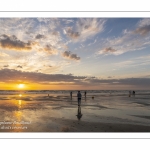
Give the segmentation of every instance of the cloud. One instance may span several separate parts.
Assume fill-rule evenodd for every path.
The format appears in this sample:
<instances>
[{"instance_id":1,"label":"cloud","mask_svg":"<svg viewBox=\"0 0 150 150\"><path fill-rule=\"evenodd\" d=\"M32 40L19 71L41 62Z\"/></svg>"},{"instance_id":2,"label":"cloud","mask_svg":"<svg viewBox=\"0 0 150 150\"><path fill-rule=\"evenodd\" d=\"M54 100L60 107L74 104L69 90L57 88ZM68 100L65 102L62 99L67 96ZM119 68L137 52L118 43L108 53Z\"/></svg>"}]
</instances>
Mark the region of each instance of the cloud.
<instances>
[{"instance_id":1,"label":"cloud","mask_svg":"<svg viewBox=\"0 0 150 150\"><path fill-rule=\"evenodd\" d=\"M62 19L62 21L66 24L74 23L74 20L70 19Z\"/></svg>"},{"instance_id":2,"label":"cloud","mask_svg":"<svg viewBox=\"0 0 150 150\"><path fill-rule=\"evenodd\" d=\"M71 28L68 28L66 31L68 36L73 39L78 39L79 38L80 34L79 32L73 32Z\"/></svg>"},{"instance_id":3,"label":"cloud","mask_svg":"<svg viewBox=\"0 0 150 150\"><path fill-rule=\"evenodd\" d=\"M102 50L101 50L97 53L102 54L111 54L116 52L117 50L114 49L110 47L109 47L107 48L106 48Z\"/></svg>"},{"instance_id":4,"label":"cloud","mask_svg":"<svg viewBox=\"0 0 150 150\"><path fill-rule=\"evenodd\" d=\"M147 56L142 56L130 59L128 59L128 60L117 63L114 64L118 67L122 67L120 68L125 67L123 68L128 67L132 67L139 66L137 67L142 66L149 66L150 64L150 55L145 55Z\"/></svg>"},{"instance_id":5,"label":"cloud","mask_svg":"<svg viewBox=\"0 0 150 150\"><path fill-rule=\"evenodd\" d=\"M41 34L37 34L35 38L36 39L41 39L45 38L45 36Z\"/></svg>"},{"instance_id":6,"label":"cloud","mask_svg":"<svg viewBox=\"0 0 150 150\"><path fill-rule=\"evenodd\" d=\"M147 35L146 32L149 32L147 27L147 30L144 29L146 28L138 28L135 30L129 31L125 34L121 35L117 37L110 37L102 40L101 43L100 47L101 47L99 52L96 52L96 54L101 54L105 55L109 54L116 55L120 55L124 53L133 51L142 50L149 46L150 46L150 37L148 36L137 36L135 33L135 31L142 35ZM139 30L140 29L142 30Z\"/></svg>"},{"instance_id":7,"label":"cloud","mask_svg":"<svg viewBox=\"0 0 150 150\"><path fill-rule=\"evenodd\" d=\"M89 80L91 84L105 84L103 83L110 85L114 83L120 85L129 85L141 87L141 86L150 87L150 78L126 78L122 79L91 79Z\"/></svg>"},{"instance_id":8,"label":"cloud","mask_svg":"<svg viewBox=\"0 0 150 150\"><path fill-rule=\"evenodd\" d=\"M63 30L66 35L75 41L85 41L86 39L96 35L96 34L100 33L104 31L104 27L106 20L102 19L90 18L83 19L85 18L82 18L77 20L75 25L73 26L68 27L64 30Z\"/></svg>"},{"instance_id":9,"label":"cloud","mask_svg":"<svg viewBox=\"0 0 150 150\"><path fill-rule=\"evenodd\" d=\"M112 76L108 76L107 78L112 78Z\"/></svg>"},{"instance_id":10,"label":"cloud","mask_svg":"<svg viewBox=\"0 0 150 150\"><path fill-rule=\"evenodd\" d=\"M17 68L22 68L22 66L20 65L18 65Z\"/></svg>"},{"instance_id":11,"label":"cloud","mask_svg":"<svg viewBox=\"0 0 150 150\"><path fill-rule=\"evenodd\" d=\"M95 35L104 31L104 26L106 21L105 19L89 18L85 19L81 18L77 23L77 27L78 31L82 34L81 35L82 38L91 37Z\"/></svg>"},{"instance_id":12,"label":"cloud","mask_svg":"<svg viewBox=\"0 0 150 150\"><path fill-rule=\"evenodd\" d=\"M9 65L5 65L2 67L9 67Z\"/></svg>"},{"instance_id":13,"label":"cloud","mask_svg":"<svg viewBox=\"0 0 150 150\"><path fill-rule=\"evenodd\" d=\"M108 89L110 86L111 88L113 84L115 88L120 86L125 87L129 87L131 86L135 88L150 88L150 78L133 78L115 79L111 78L107 79L100 79L96 77L80 76L75 76L71 74L47 74L36 72L27 72L19 71L12 69L1 69L0 72L0 82L4 82L7 83L11 82L16 83L17 81L33 83L48 84L55 84L57 83L58 85L62 83L64 84L64 85L69 83L73 85L79 85L87 87L88 86L94 86L107 85Z\"/></svg>"},{"instance_id":14,"label":"cloud","mask_svg":"<svg viewBox=\"0 0 150 150\"><path fill-rule=\"evenodd\" d=\"M17 39L18 38L14 35L10 36L4 34L0 36L0 48L8 49L17 50L31 50L32 49L32 45L35 43L29 41L26 43Z\"/></svg>"},{"instance_id":15,"label":"cloud","mask_svg":"<svg viewBox=\"0 0 150 150\"><path fill-rule=\"evenodd\" d=\"M141 35L145 35L149 33L150 31L150 25L148 25L141 27L138 28L133 32Z\"/></svg>"},{"instance_id":16,"label":"cloud","mask_svg":"<svg viewBox=\"0 0 150 150\"><path fill-rule=\"evenodd\" d=\"M149 25L150 25L150 18L143 18L145 19L141 19L137 24L138 27L143 27Z\"/></svg>"},{"instance_id":17,"label":"cloud","mask_svg":"<svg viewBox=\"0 0 150 150\"><path fill-rule=\"evenodd\" d=\"M77 54L71 54L71 52L69 51L64 51L62 54L63 57L68 59L75 60L80 60L80 57L77 56Z\"/></svg>"},{"instance_id":18,"label":"cloud","mask_svg":"<svg viewBox=\"0 0 150 150\"><path fill-rule=\"evenodd\" d=\"M13 69L3 69L1 70L0 71L0 81L7 82L9 82L11 80L12 82L16 82L17 80L33 82L39 83L43 83L43 82L48 84L48 82L73 82L77 80L75 79L83 79L86 77L78 76L74 76L70 74L66 75L62 74L47 74L35 72L24 72Z\"/></svg>"},{"instance_id":19,"label":"cloud","mask_svg":"<svg viewBox=\"0 0 150 150\"><path fill-rule=\"evenodd\" d=\"M58 50L56 50L53 46L49 44L50 45L47 45L43 48L41 49L43 50L47 53L51 55L57 55L58 54Z\"/></svg>"}]
</instances>

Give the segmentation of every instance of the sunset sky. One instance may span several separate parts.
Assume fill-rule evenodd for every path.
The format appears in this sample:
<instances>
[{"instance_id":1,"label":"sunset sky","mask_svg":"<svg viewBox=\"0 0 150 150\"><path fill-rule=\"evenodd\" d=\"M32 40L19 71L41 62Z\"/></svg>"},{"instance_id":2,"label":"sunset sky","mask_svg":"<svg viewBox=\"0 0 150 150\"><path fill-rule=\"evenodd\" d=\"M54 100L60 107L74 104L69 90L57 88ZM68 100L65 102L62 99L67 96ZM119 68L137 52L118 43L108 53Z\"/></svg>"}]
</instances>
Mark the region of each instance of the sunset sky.
<instances>
[{"instance_id":1,"label":"sunset sky","mask_svg":"<svg viewBox=\"0 0 150 150\"><path fill-rule=\"evenodd\" d=\"M0 18L0 90L16 90L20 89L27 90L74 90L78 89L83 90L121 90L144 89L142 90L150 89L150 18Z\"/></svg>"}]
</instances>

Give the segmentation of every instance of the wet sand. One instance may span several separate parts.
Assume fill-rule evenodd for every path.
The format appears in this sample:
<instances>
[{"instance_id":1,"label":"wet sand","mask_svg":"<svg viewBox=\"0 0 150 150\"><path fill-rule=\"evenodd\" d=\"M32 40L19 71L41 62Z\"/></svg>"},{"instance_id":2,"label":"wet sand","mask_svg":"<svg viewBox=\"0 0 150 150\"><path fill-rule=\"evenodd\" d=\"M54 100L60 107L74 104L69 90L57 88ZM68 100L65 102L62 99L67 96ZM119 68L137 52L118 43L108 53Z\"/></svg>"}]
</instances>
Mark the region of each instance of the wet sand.
<instances>
[{"instance_id":1,"label":"wet sand","mask_svg":"<svg viewBox=\"0 0 150 150\"><path fill-rule=\"evenodd\" d=\"M150 107L149 100L141 97L137 97L117 96L103 96L94 95L94 100L91 96L83 97L82 102L80 108L78 107L77 100L75 96L71 99L68 95L49 95L51 96L43 95L38 95L4 95L0 96L0 132L150 132L150 117L149 113ZM78 115L81 114L81 118L79 120Z\"/></svg>"}]
</instances>

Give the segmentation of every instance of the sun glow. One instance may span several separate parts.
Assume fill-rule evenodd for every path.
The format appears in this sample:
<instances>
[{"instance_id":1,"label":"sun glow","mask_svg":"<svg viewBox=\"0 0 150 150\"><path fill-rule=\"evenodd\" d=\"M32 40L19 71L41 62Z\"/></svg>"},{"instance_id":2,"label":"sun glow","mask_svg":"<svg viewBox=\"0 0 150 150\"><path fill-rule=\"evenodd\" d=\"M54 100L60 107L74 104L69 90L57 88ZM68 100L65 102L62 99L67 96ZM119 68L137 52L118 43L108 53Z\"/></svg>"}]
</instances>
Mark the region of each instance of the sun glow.
<instances>
[{"instance_id":1,"label":"sun glow","mask_svg":"<svg viewBox=\"0 0 150 150\"><path fill-rule=\"evenodd\" d=\"M20 84L19 83L18 88L24 88L26 86L24 84Z\"/></svg>"},{"instance_id":2,"label":"sun glow","mask_svg":"<svg viewBox=\"0 0 150 150\"><path fill-rule=\"evenodd\" d=\"M22 94L19 94L19 97L22 97Z\"/></svg>"}]
</instances>

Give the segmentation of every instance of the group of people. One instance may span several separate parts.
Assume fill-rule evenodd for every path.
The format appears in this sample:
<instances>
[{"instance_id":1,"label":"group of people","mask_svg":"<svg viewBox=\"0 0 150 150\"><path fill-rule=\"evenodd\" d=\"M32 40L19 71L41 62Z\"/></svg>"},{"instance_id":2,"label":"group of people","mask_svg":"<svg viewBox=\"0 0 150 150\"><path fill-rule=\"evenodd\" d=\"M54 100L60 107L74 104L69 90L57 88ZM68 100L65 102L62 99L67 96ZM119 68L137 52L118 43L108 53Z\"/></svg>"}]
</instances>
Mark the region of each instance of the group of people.
<instances>
[{"instance_id":1,"label":"group of people","mask_svg":"<svg viewBox=\"0 0 150 150\"><path fill-rule=\"evenodd\" d=\"M135 91L131 91L133 92L129 91L129 97L131 97L131 95L135 96Z\"/></svg>"}]
</instances>

